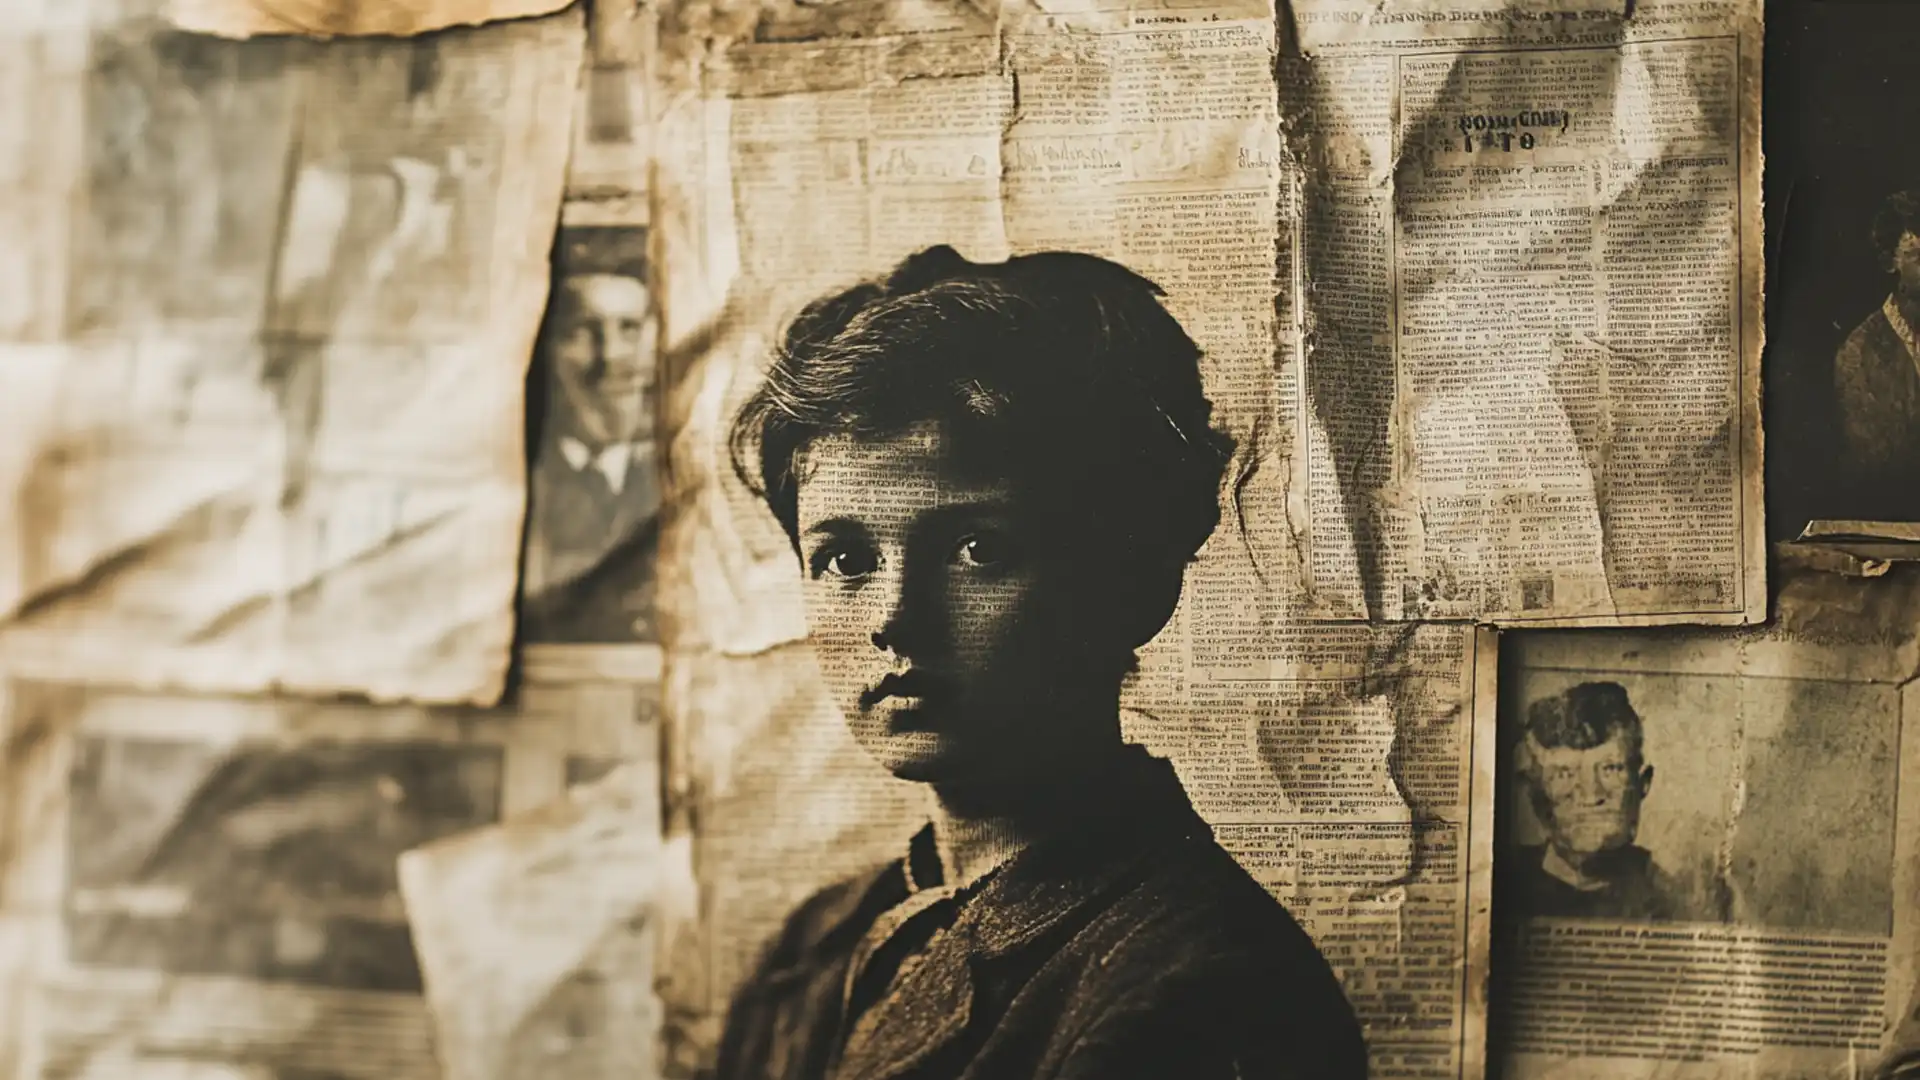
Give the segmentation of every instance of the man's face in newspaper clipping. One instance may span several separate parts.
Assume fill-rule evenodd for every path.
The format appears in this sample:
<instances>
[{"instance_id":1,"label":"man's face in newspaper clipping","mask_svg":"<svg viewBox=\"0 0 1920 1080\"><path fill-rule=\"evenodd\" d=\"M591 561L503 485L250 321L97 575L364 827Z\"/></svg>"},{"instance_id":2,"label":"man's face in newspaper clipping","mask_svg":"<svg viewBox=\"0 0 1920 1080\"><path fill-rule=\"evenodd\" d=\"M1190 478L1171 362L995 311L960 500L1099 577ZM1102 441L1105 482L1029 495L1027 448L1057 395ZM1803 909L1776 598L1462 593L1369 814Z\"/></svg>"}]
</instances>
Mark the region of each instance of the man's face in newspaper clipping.
<instances>
[{"instance_id":1,"label":"man's face in newspaper clipping","mask_svg":"<svg viewBox=\"0 0 1920 1080\"><path fill-rule=\"evenodd\" d=\"M652 436L651 384L656 329L648 287L635 276L598 272L566 275L558 282L548 323L548 350L559 386L586 438L600 445L644 441Z\"/></svg>"},{"instance_id":2,"label":"man's face in newspaper clipping","mask_svg":"<svg viewBox=\"0 0 1920 1080\"><path fill-rule=\"evenodd\" d=\"M1536 814L1551 836L1554 846L1567 855L1588 856L1626 847L1635 841L1642 802L1652 782L1652 768L1644 766L1625 733L1616 731L1609 740L1589 748L1545 747L1529 733L1526 750L1531 760Z\"/></svg>"},{"instance_id":3,"label":"man's face in newspaper clipping","mask_svg":"<svg viewBox=\"0 0 1920 1080\"><path fill-rule=\"evenodd\" d=\"M810 637L827 683L861 746L901 779L935 783L978 781L1045 759L1074 743L1066 723L1030 722L1037 688L1072 680L1060 661L1058 614L1068 601L1020 510L1011 486L960 467L937 425L925 422L894 438L862 440L837 435L816 441L807 450L798 489L798 530Z\"/></svg>"}]
</instances>

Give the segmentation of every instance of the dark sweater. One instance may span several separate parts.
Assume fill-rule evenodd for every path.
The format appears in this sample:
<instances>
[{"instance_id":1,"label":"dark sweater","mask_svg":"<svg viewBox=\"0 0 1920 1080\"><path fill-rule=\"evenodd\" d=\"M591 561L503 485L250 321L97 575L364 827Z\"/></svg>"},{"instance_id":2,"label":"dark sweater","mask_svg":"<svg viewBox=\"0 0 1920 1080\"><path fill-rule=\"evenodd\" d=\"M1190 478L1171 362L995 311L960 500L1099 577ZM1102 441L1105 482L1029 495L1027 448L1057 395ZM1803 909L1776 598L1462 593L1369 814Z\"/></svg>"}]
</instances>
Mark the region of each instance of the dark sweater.
<instances>
[{"instance_id":1,"label":"dark sweater","mask_svg":"<svg viewBox=\"0 0 1920 1080\"><path fill-rule=\"evenodd\" d=\"M1214 840L1165 762L1148 759L1148 782L1085 811L1079 823L1027 848L981 883L870 1007L861 1037L847 1043L847 974L857 945L878 916L907 897L908 877L900 859L819 892L794 913L734 1002L720 1048L716 1080L875 1080L912 1077L916 1080L1107 1080L1234 1077L1246 1080L1362 1080L1367 1064L1360 1029L1332 972L1302 929Z\"/></svg>"}]
</instances>

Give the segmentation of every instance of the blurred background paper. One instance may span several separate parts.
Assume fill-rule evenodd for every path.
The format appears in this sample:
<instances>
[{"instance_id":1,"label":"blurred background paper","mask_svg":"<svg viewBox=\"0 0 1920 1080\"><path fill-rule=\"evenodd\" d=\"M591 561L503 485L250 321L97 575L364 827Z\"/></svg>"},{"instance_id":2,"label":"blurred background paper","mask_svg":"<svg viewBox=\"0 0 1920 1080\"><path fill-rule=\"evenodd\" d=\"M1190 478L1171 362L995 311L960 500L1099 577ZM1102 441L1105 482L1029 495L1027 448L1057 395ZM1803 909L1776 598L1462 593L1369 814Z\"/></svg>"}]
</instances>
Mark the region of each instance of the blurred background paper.
<instances>
[{"instance_id":1,"label":"blurred background paper","mask_svg":"<svg viewBox=\"0 0 1920 1080\"><path fill-rule=\"evenodd\" d=\"M657 767L649 759L628 763L602 781L522 817L415 849L400 858L400 878L422 968L445 1080L532 1080L543 1077L596 1080L654 1075L660 1011L653 984L656 907L685 894L687 845L663 845L659 828Z\"/></svg>"},{"instance_id":2,"label":"blurred background paper","mask_svg":"<svg viewBox=\"0 0 1920 1080\"><path fill-rule=\"evenodd\" d=\"M414 936L402 898L397 865L402 852L529 813L627 761L650 759L654 692L636 684L525 684L509 709L444 708L106 691L35 685L8 686L0 723L0 1076L10 1080L439 1080L441 1069ZM500 953L532 971L547 951ZM627 954L610 947L600 962L625 965ZM598 864L622 883L630 880L607 858Z\"/></svg>"},{"instance_id":3,"label":"blurred background paper","mask_svg":"<svg viewBox=\"0 0 1920 1080\"><path fill-rule=\"evenodd\" d=\"M267 34L296 34L320 37L375 35L408 36L450 27L547 14L567 6L572 0L171 0L166 9L167 18L182 29L236 38Z\"/></svg>"},{"instance_id":4,"label":"blurred background paper","mask_svg":"<svg viewBox=\"0 0 1920 1080\"><path fill-rule=\"evenodd\" d=\"M39 74L26 109L0 103L0 176L58 192L45 209L59 224L20 234L40 246L0 265L0 282L60 280L64 288L19 293L28 308L0 320L0 666L41 679L203 691L355 693L382 700L493 703L508 665L526 491L523 422L527 363L541 318L585 34L578 13L397 41L224 40L169 30L149 15L94 13L98 20L0 41Z\"/></svg>"}]
</instances>

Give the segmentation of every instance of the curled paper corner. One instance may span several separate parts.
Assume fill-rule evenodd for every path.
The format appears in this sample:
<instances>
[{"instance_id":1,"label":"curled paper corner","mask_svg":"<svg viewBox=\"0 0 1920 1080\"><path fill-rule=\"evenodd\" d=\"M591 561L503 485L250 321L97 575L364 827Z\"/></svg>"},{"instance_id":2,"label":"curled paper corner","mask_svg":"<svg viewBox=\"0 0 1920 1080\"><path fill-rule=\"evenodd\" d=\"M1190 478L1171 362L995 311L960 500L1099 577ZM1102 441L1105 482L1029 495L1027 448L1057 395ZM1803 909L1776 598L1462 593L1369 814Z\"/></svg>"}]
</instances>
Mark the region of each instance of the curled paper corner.
<instances>
[{"instance_id":1,"label":"curled paper corner","mask_svg":"<svg viewBox=\"0 0 1920 1080\"><path fill-rule=\"evenodd\" d=\"M161 14L177 29L232 39L274 35L320 38L375 36L408 37L443 29L552 14L571 5L574 0L390 0L376 3L363 0L167 0Z\"/></svg>"},{"instance_id":2,"label":"curled paper corner","mask_svg":"<svg viewBox=\"0 0 1920 1080\"><path fill-rule=\"evenodd\" d=\"M1896 564L1920 562L1920 523L1847 520L1815 520L1809 522L1793 541L1774 545L1776 557L1781 567L1801 567L1854 578L1878 578L1886 576Z\"/></svg>"}]
</instances>

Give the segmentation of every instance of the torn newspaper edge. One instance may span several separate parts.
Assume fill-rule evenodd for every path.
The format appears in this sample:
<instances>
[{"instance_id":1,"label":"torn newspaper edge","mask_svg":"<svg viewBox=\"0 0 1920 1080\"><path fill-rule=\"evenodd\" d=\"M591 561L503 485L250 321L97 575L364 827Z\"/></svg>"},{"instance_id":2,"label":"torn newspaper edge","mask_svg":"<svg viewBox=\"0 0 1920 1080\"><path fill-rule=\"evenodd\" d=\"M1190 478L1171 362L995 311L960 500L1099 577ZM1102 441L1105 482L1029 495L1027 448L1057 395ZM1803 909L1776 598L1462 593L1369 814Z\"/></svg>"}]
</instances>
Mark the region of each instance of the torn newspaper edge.
<instances>
[{"instance_id":1,"label":"torn newspaper edge","mask_svg":"<svg viewBox=\"0 0 1920 1080\"><path fill-rule=\"evenodd\" d=\"M27 53L59 68L44 96L84 101L86 122L74 130L11 111L30 176L43 141L81 135L68 230L47 230L50 265L67 267L59 339L0 344L0 653L9 669L43 678L198 690L360 693L375 698L491 703L500 693L507 664L525 504L524 378L545 298L583 38L578 12L408 40L230 42L121 21L50 37Z\"/></svg>"},{"instance_id":2,"label":"torn newspaper edge","mask_svg":"<svg viewBox=\"0 0 1920 1080\"><path fill-rule=\"evenodd\" d=\"M1501 694L1502 745L1513 755L1515 786L1501 801L1517 823L1499 858L1497 905L1516 936L1499 977L1509 1048L1499 1071L1511 1077L1710 1077L1864 1075L1907 1010L1920 962L1920 802L1909 789L1920 765L1920 566L1899 565L1870 580L1783 566L1774 624L1761 629L1513 634Z\"/></svg>"},{"instance_id":3,"label":"torn newspaper edge","mask_svg":"<svg viewBox=\"0 0 1920 1080\"><path fill-rule=\"evenodd\" d=\"M406 37L449 28L546 15L572 4L571 0L314 0L168 0L163 9L164 18L182 30L240 39L264 35L297 35L316 38L381 35Z\"/></svg>"}]
</instances>

